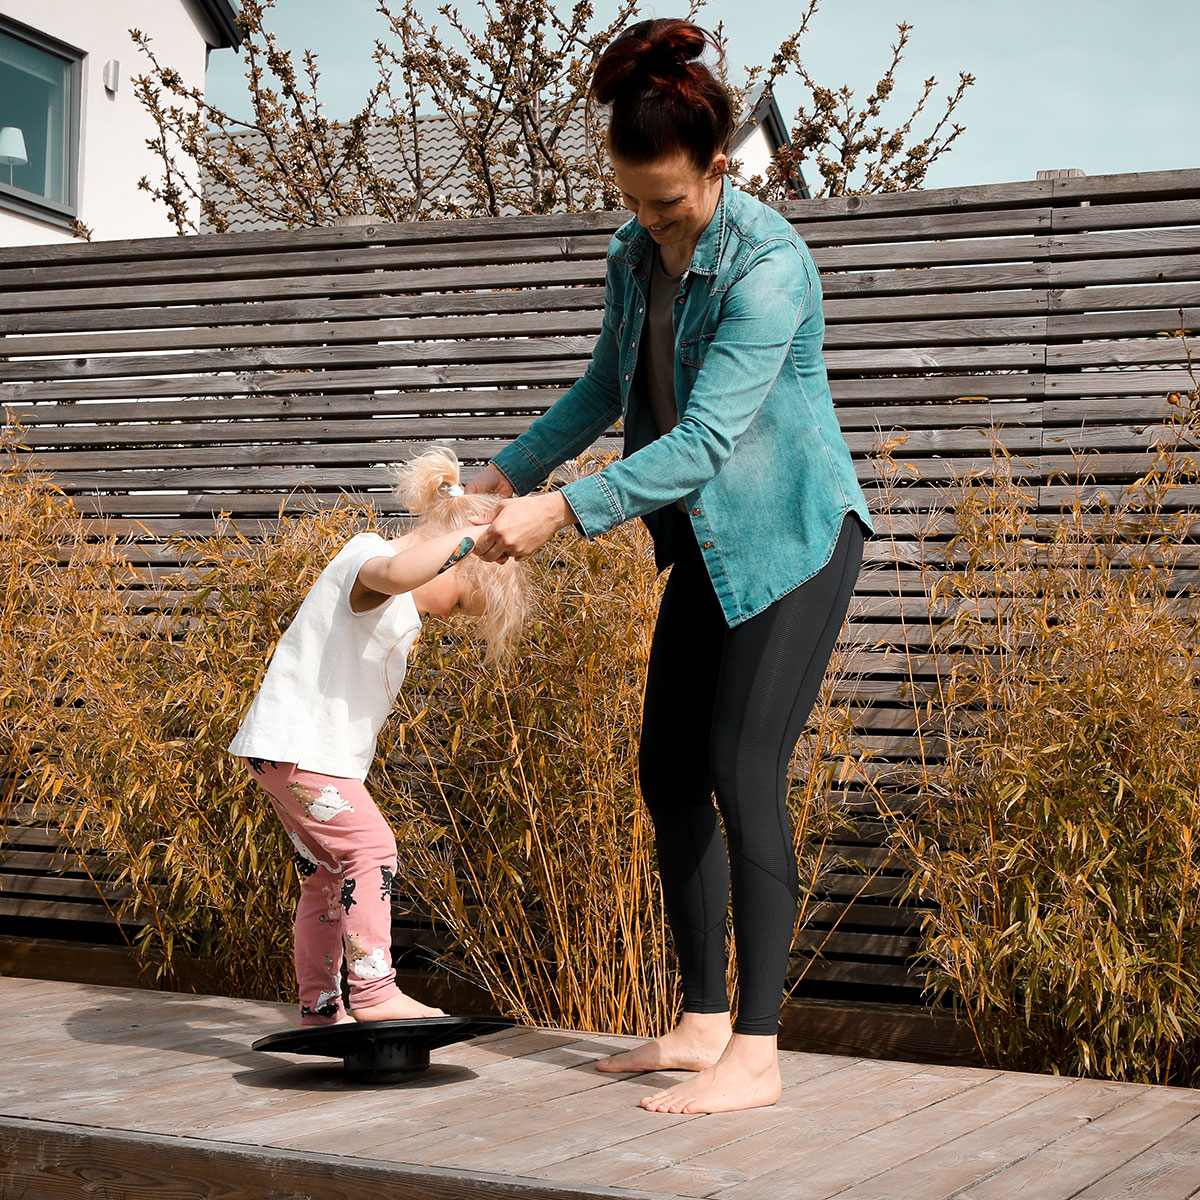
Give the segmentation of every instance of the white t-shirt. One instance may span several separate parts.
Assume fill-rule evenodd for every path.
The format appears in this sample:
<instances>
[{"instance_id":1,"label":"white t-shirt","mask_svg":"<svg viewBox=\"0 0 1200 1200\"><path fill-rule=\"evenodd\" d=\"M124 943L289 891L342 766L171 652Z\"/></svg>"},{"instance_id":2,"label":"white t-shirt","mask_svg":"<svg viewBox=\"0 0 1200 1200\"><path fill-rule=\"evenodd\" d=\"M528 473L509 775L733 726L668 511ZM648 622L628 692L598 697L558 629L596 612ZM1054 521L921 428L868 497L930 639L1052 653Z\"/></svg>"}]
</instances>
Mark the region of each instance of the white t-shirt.
<instances>
[{"instance_id":1,"label":"white t-shirt","mask_svg":"<svg viewBox=\"0 0 1200 1200\"><path fill-rule=\"evenodd\" d=\"M322 572L278 643L261 686L228 750L235 755L296 764L299 768L337 777L364 779L375 756L377 736L390 711L406 673L407 659L421 624L411 592L393 596L367 612L355 613L350 606L351 591L361 568L368 560L397 553L378 533L362 533L351 539Z\"/></svg>"}]
</instances>

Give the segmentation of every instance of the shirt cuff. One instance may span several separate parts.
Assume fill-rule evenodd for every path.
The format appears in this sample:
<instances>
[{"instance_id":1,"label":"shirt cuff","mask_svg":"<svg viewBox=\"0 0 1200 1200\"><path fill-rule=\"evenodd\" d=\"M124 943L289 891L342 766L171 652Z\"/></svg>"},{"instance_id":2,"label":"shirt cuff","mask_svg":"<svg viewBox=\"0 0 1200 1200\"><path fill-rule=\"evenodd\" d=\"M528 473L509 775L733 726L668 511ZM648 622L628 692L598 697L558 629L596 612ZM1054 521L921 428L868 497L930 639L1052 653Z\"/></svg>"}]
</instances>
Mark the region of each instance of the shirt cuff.
<instances>
[{"instance_id":1,"label":"shirt cuff","mask_svg":"<svg viewBox=\"0 0 1200 1200\"><path fill-rule=\"evenodd\" d=\"M561 489L565 498L577 518L577 526L584 535L590 538L607 531L627 519L615 495L610 488L601 471L570 482Z\"/></svg>"}]
</instances>

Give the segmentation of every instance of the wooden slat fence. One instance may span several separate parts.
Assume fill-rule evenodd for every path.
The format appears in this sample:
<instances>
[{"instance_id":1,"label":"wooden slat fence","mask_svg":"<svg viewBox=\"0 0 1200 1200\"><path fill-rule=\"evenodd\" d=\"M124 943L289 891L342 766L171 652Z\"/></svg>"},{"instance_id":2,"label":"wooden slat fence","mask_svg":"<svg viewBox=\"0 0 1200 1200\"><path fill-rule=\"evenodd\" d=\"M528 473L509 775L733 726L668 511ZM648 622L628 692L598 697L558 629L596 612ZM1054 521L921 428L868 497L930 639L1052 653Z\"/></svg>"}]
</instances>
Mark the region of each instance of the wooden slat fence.
<instances>
[{"instance_id":1,"label":"wooden slat fence","mask_svg":"<svg viewBox=\"0 0 1200 1200\"><path fill-rule=\"evenodd\" d=\"M251 531L287 508L342 494L372 499L383 512L396 511L385 466L436 439L478 464L522 430L579 376L600 324L604 251L620 214L597 213L0 249L0 400L18 417L35 458L103 530L130 535L152 565L162 561L158 538L209 531L218 512ZM913 654L921 672L923 599L915 533L937 521L938 485L989 460L988 431L995 426L1017 472L1052 516L1071 489L1055 475L1083 463L1098 488L1131 481L1145 468L1167 393L1192 387L1183 340L1163 334L1200 325L1200 170L1046 181L793 203L783 210L810 246L824 279L828 366L840 418L867 491L882 505L869 452L895 430L908 432L898 457L918 469L881 510L852 612L861 738L880 764L895 763L913 750L907 674ZM817 922L796 947L797 968L824 942L804 980L809 991L913 989L918 910L895 901L901 882L865 805L840 845L849 866L831 872ZM9 832L8 862L0 866L0 915L30 914L53 896L59 906L84 904L83 888L53 883L37 832ZM880 868L864 891L861 867Z\"/></svg>"}]
</instances>

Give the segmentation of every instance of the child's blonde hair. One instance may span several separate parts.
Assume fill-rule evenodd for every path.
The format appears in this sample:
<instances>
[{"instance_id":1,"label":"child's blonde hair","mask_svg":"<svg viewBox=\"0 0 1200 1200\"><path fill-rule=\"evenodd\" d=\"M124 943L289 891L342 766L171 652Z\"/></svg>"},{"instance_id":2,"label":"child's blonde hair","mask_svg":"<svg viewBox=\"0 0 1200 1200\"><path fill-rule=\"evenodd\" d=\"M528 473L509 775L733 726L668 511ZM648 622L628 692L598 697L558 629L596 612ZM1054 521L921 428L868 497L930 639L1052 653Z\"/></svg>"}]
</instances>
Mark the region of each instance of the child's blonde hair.
<instances>
[{"instance_id":1,"label":"child's blonde hair","mask_svg":"<svg viewBox=\"0 0 1200 1200\"><path fill-rule=\"evenodd\" d=\"M467 494L462 490L459 461L453 452L443 447L435 447L402 464L390 468L397 481L395 491L417 522L414 532L419 536L449 531L469 522L473 517L487 517L495 509L496 497L483 494ZM484 610L481 620L489 657L497 660L507 655L523 623L529 604L529 596L522 564L511 560L505 563L486 562L471 553L452 569L463 575L484 597Z\"/></svg>"}]
</instances>

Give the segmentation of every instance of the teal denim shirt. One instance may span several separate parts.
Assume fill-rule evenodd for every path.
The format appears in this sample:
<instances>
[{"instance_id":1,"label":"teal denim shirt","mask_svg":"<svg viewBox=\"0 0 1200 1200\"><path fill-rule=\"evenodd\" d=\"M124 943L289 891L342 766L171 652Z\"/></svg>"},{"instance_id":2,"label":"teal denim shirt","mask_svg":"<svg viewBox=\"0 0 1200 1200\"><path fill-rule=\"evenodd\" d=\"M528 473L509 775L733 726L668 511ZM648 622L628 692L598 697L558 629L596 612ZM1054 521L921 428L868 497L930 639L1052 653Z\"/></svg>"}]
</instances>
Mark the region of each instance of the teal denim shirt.
<instances>
[{"instance_id":1,"label":"teal denim shirt","mask_svg":"<svg viewBox=\"0 0 1200 1200\"><path fill-rule=\"evenodd\" d=\"M655 244L634 219L615 232L608 254L603 327L585 374L529 429L493 460L520 495L533 489L564 461L583 452L620 415L626 424L624 459L566 485L563 491L587 537L683 500L726 620L731 627L755 615L815 574L831 557L845 514L854 512L870 535L871 518L833 408L822 352L824 325L820 282L810 254L783 216L725 182L714 215L699 241L675 303L677 426L662 436L632 385L644 323Z\"/></svg>"}]
</instances>

